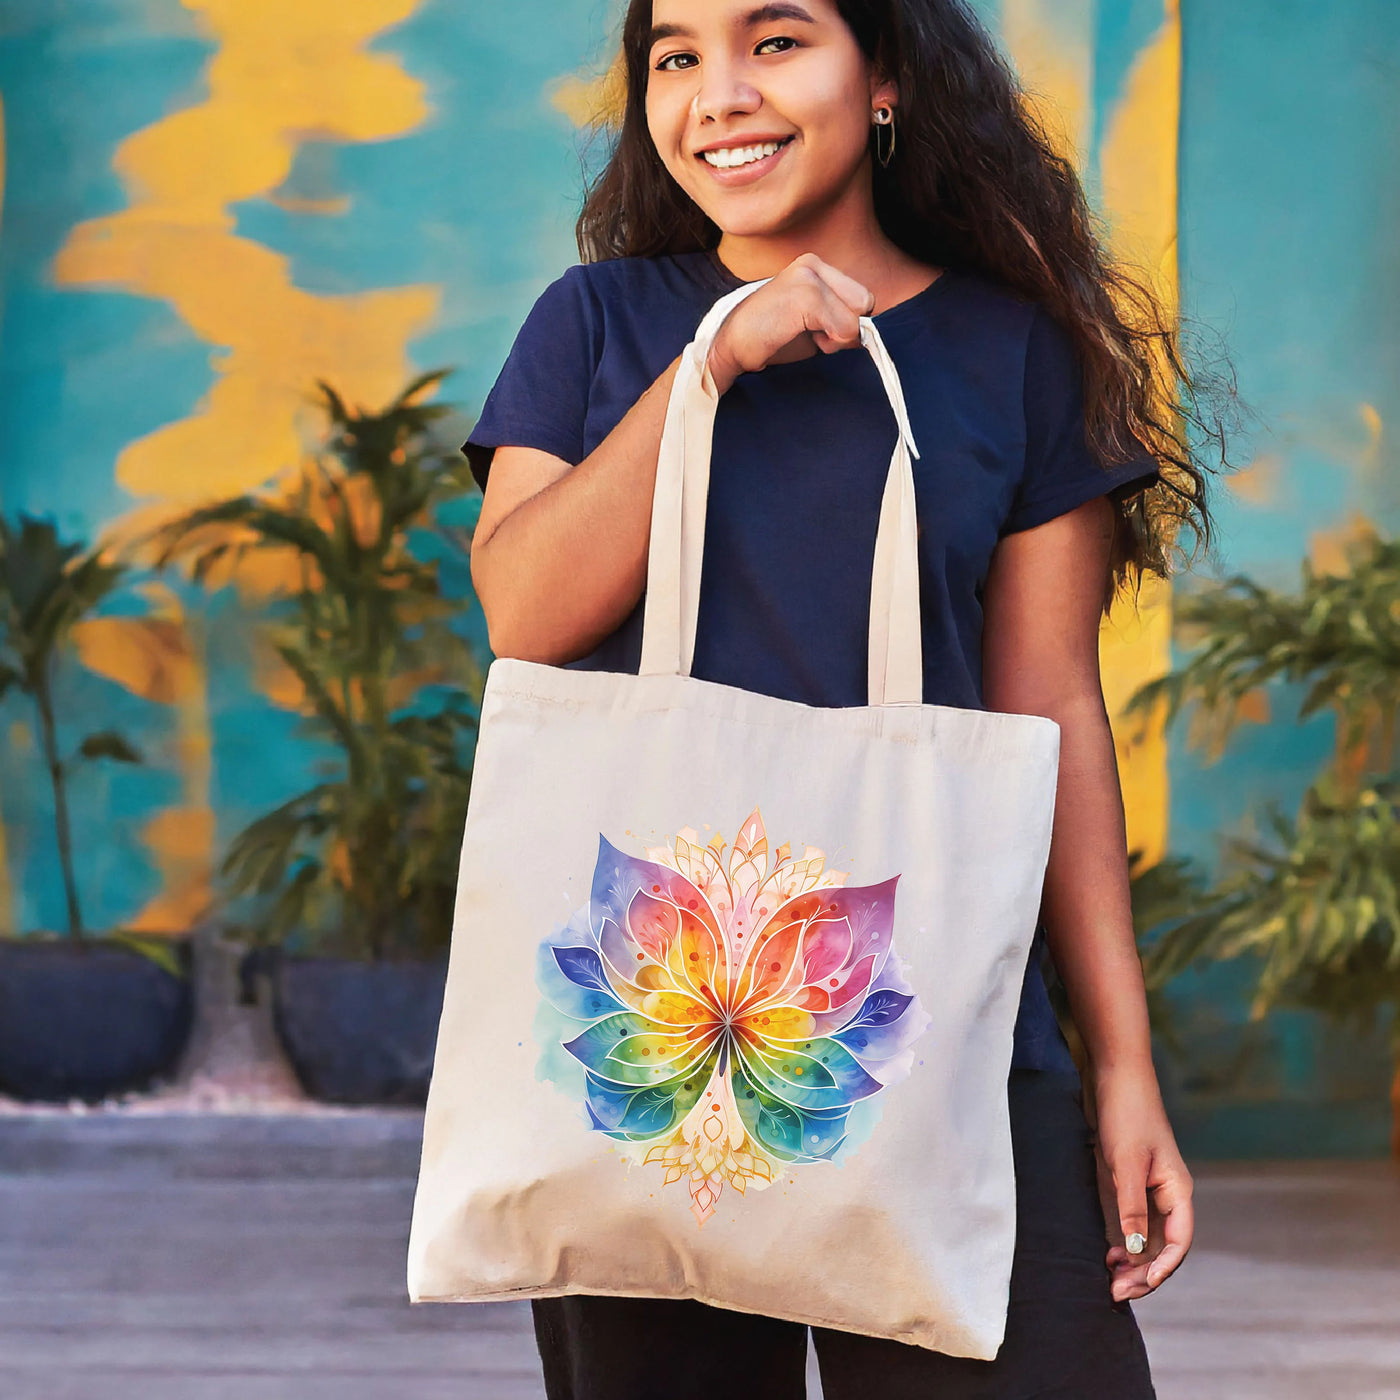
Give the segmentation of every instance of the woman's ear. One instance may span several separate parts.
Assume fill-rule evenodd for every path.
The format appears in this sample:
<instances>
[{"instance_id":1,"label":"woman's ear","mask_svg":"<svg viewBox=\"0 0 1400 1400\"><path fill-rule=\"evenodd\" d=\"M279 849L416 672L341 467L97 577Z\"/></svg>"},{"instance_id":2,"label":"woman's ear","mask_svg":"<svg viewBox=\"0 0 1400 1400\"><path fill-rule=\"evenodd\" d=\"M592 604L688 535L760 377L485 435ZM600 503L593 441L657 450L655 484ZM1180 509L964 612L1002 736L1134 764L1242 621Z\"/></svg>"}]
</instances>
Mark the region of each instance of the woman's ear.
<instances>
[{"instance_id":1,"label":"woman's ear","mask_svg":"<svg viewBox=\"0 0 1400 1400\"><path fill-rule=\"evenodd\" d=\"M872 78L871 95L871 112L883 106L890 108L893 113L898 112L898 85L891 79L883 78L877 74Z\"/></svg>"}]
</instances>

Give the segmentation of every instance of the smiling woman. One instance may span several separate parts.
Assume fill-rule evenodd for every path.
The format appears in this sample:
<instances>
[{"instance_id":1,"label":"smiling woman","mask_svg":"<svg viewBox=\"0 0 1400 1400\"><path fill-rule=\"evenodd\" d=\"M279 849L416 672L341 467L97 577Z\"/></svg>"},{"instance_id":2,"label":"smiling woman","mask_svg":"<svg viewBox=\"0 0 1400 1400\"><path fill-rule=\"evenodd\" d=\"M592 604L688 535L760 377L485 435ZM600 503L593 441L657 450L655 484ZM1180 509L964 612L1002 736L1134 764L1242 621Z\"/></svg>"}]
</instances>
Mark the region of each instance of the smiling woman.
<instances>
[{"instance_id":1,"label":"smiling woman","mask_svg":"<svg viewBox=\"0 0 1400 1400\"><path fill-rule=\"evenodd\" d=\"M737 241L755 234L765 240L767 263L778 255L771 239L785 234L794 240L792 256L805 249L803 226L815 215L826 218L843 205L845 219L858 218L869 197L850 177L867 152L871 104L889 111L895 100L895 85L886 78L872 90L866 61L834 6L776 3L755 8L720 6L705 9L688 23L684 17L696 7L681 0L658 0L652 7L646 100L647 125L654 147L681 191L725 233L731 252L738 253ZM743 256L728 261L744 276Z\"/></svg>"},{"instance_id":2,"label":"smiling woman","mask_svg":"<svg viewBox=\"0 0 1400 1400\"><path fill-rule=\"evenodd\" d=\"M1153 1391L1131 1304L1172 1275L1192 1241L1191 1182L1164 1112L1152 1062L1130 910L1122 804L1098 668L1098 623L1118 584L1168 569L1178 526L1208 539L1207 462L1192 445L1213 422L1178 351L1177 327L1148 289L1101 250L1078 178L1030 117L1009 68L960 0L632 0L623 23L626 103L609 162L588 193L577 227L583 262L545 289L531 313L464 449L485 494L471 564L496 655L591 670L638 672L659 443L682 355L715 300L736 292L695 375L716 406L691 676L821 708L866 705L872 559L895 429L877 365L854 349L874 326L898 376L913 438L923 704L1048 717L1060 727L1060 770L1048 871L1007 1062L1006 1102L1016 1166L1017 1220L1003 1340L994 1360L814 1328L827 1399L1047 1395L1137 1400ZM801 1396L806 1333L800 1325L672 1299L575 1296L534 1302L551 1400L709 1397L739 1376L771 1397ZM738 1056L716 1058L712 1097L693 1106L697 1134L746 1103ZM1084 1085L1050 1008L1040 960L1052 954L1088 1054ZM718 1193L708 1146L664 1114L667 1138L653 1163L708 1163L699 1190L708 1207ZM590 1095L593 1131L614 1130L638 1106L609 1080ZM591 966L583 933L566 948L571 967ZM593 1056L595 1026L568 1041ZM777 1141L775 1124L756 1124L754 1142ZM956 1138L957 1124L933 1122L928 1134Z\"/></svg>"}]
</instances>

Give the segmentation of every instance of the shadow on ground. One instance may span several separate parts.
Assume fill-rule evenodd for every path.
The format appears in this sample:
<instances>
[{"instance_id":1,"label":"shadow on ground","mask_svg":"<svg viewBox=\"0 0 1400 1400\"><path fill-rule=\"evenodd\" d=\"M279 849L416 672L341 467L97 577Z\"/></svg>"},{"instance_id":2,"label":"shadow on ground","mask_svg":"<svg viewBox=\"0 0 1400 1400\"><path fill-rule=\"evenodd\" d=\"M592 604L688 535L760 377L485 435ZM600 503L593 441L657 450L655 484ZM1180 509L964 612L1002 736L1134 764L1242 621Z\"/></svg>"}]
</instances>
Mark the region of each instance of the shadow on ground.
<instances>
[{"instance_id":1,"label":"shadow on ground","mask_svg":"<svg viewBox=\"0 0 1400 1400\"><path fill-rule=\"evenodd\" d=\"M316 1115L0 1115L0 1395L5 1400L497 1400L542 1400L526 1306L408 1306L404 1290L404 1253L421 1124L413 1113L357 1112ZM1151 1350L1160 1400L1400 1400L1400 1173L1387 1162L1197 1166L1199 1241L1183 1269L1160 1293L1135 1305Z\"/></svg>"}]
</instances>

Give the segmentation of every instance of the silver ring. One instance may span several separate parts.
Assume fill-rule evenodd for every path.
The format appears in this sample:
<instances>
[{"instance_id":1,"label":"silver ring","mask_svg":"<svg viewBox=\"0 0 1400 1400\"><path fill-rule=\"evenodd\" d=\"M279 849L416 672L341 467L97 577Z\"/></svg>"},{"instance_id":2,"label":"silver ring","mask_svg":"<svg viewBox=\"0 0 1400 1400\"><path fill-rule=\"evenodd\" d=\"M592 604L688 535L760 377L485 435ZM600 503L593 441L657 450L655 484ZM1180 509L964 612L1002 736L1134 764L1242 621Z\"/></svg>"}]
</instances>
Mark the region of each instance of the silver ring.
<instances>
[{"instance_id":1,"label":"silver ring","mask_svg":"<svg viewBox=\"0 0 1400 1400\"><path fill-rule=\"evenodd\" d=\"M1127 1236L1125 1243L1127 1251L1133 1255L1141 1254L1145 1248L1146 1240L1141 1233L1135 1232Z\"/></svg>"}]
</instances>

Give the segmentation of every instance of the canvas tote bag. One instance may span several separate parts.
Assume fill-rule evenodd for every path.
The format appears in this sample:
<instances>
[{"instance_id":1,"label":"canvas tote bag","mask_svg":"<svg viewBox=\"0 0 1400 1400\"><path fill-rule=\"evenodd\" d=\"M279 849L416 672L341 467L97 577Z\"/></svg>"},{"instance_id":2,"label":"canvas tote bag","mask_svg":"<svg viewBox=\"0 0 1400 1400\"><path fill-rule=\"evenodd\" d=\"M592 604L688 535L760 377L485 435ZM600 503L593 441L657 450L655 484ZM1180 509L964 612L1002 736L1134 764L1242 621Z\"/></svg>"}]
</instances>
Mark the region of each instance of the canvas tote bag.
<instances>
[{"instance_id":1,"label":"canvas tote bag","mask_svg":"<svg viewBox=\"0 0 1400 1400\"><path fill-rule=\"evenodd\" d=\"M579 1293L680 1298L909 1342L955 1355L991 1359L1003 1340L1016 1224L1007 1090L1012 1037L1050 843L1060 730L1050 719L923 704L912 436L896 370L871 319L860 323L899 426L873 553L868 706L823 709L691 678L715 394L704 359L723 317L761 282L723 296L703 319L677 370L660 447L650 539L641 674L607 674L497 658L485 686L450 954L408 1251L408 1290L413 1301L503 1300Z\"/></svg>"}]
</instances>

